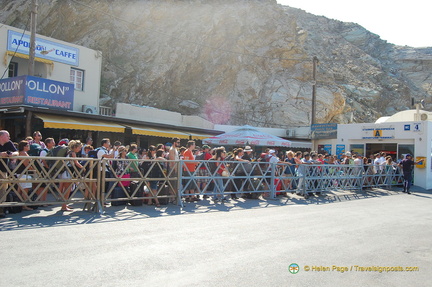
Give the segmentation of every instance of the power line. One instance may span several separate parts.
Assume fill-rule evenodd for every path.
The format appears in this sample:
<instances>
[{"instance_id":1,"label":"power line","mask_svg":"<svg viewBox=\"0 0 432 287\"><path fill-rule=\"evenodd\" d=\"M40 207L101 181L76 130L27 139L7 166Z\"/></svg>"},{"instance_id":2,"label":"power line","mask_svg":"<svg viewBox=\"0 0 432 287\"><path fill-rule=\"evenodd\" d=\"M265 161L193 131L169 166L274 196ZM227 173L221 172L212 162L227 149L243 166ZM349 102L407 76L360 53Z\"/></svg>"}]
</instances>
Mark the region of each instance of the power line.
<instances>
[{"instance_id":1,"label":"power line","mask_svg":"<svg viewBox=\"0 0 432 287\"><path fill-rule=\"evenodd\" d=\"M29 16L28 20L24 29L21 36L20 41L18 41L18 44L8 64L7 65L5 70L1 78L3 80L6 73L9 69L9 66L12 61L14 58L16 54L18 49L20 46L22 42L23 37L27 29L31 16Z\"/></svg>"}]
</instances>

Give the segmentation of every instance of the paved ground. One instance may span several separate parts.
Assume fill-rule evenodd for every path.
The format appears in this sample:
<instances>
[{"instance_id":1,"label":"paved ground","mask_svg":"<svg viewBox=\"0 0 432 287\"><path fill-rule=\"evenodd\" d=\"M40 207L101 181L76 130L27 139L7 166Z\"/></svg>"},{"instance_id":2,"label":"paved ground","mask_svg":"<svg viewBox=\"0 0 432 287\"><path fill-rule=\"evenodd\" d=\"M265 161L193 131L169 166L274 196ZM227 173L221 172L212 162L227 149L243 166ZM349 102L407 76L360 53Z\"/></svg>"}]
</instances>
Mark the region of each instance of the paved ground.
<instances>
[{"instance_id":1,"label":"paved ground","mask_svg":"<svg viewBox=\"0 0 432 287\"><path fill-rule=\"evenodd\" d=\"M411 196L395 191L374 190L373 192L356 194L347 192L311 198L307 200L294 196L288 199L268 200L239 200L224 204L213 205L206 201L195 204L188 204L182 209L171 205L157 210L153 207L110 207L103 216L77 210L64 216L57 207L49 207L33 212L25 212L6 219L0 219L0 255L2 262L0 286L228 286L430 286L430 276L432 269L432 191L416 190ZM419 267L418 271L392 271L388 272L360 271L360 267ZM301 266L298 274L291 274L288 267L292 262ZM334 266L349 268L346 272L333 271Z\"/></svg>"}]
</instances>

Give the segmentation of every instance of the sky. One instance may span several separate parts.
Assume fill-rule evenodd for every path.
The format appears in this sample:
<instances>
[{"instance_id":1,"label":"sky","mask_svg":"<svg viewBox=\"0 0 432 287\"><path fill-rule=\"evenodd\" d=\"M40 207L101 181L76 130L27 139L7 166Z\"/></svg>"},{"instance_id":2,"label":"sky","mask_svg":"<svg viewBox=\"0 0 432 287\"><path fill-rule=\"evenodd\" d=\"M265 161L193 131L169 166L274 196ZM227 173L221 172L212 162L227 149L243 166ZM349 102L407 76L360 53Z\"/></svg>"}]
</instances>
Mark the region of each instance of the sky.
<instances>
[{"instance_id":1,"label":"sky","mask_svg":"<svg viewBox=\"0 0 432 287\"><path fill-rule=\"evenodd\" d=\"M432 1L428 0L360 0L356 1L342 0L276 0L280 4L302 9L310 13L346 22L353 22L362 26L371 32L380 36L380 38L389 42L397 45L417 47L432 47Z\"/></svg>"}]
</instances>

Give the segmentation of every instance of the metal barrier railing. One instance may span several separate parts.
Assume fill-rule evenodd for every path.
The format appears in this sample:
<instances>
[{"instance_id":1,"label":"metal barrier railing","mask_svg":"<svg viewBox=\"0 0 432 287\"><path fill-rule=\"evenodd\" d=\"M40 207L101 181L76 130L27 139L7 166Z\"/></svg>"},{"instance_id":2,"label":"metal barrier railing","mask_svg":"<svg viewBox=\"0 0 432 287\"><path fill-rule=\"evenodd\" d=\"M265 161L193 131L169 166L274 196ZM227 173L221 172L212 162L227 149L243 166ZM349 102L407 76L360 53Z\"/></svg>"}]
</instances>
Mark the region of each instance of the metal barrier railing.
<instances>
[{"instance_id":1,"label":"metal barrier railing","mask_svg":"<svg viewBox=\"0 0 432 287\"><path fill-rule=\"evenodd\" d=\"M387 188L402 184L403 178L402 172L398 166L351 165L305 164L296 166L294 174L284 173L288 165L283 163L273 164L266 162L251 162L225 161L216 163L226 165L230 171L229 175L225 176L218 174L210 167L211 161L181 161L181 165L185 171L179 176L181 184L179 191L179 197L191 197L195 195L204 195L217 196L223 188L224 194L248 194L257 197L262 194L272 199L279 193L293 192L307 197L312 193L319 193L334 190L358 190L375 187ZM187 163L197 163L195 171L187 171ZM190 192L190 185L195 191L192 195ZM199 169L204 169L204 177ZM213 184L214 188L208 188L209 184ZM379 169L383 168L384 172Z\"/></svg>"},{"instance_id":2,"label":"metal barrier railing","mask_svg":"<svg viewBox=\"0 0 432 287\"><path fill-rule=\"evenodd\" d=\"M283 163L273 164L266 162L214 161L177 161L130 159L105 159L46 157L11 157L5 171L0 173L0 206L26 206L52 204L84 203L84 210L102 212L107 202L113 205L129 203L140 206L145 202L171 202L183 206L183 201L199 196L212 196L214 200L221 200L228 196L242 195L252 198L265 197L274 198L280 193L293 192L307 197L312 193L318 193L336 190L350 190L357 191L364 188L380 187L385 188L402 184L403 178L401 170L397 166L351 165L328 165L304 164L296 166L294 174L286 173L287 165ZM78 159L83 168L79 169L73 162ZM222 166L229 171L229 175L221 173ZM53 195L47 198L47 194Z\"/></svg>"}]
</instances>

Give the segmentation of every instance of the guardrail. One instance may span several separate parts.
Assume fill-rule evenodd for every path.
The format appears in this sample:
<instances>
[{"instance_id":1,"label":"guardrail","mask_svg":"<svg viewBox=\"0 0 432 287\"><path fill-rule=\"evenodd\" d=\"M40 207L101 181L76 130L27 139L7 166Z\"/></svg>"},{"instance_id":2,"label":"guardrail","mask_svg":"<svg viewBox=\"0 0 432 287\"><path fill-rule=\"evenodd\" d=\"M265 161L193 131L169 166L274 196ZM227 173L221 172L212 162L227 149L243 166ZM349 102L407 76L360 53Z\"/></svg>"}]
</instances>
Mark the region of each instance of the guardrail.
<instances>
[{"instance_id":1,"label":"guardrail","mask_svg":"<svg viewBox=\"0 0 432 287\"><path fill-rule=\"evenodd\" d=\"M294 174L286 173L288 165L283 163L273 164L266 162L208 161L176 161L121 159L104 159L45 157L12 157L9 161L5 172L1 172L0 185L0 206L28 206L54 204L84 203L84 210L102 212L108 203L112 205L123 204L141 205L145 202L158 204L171 202L183 206L184 202L190 201L199 196L210 196L215 200L223 200L227 196L236 197L242 195L248 198L257 198L261 196L274 199L280 193L296 193L306 198L312 193L320 193L335 190L357 190L376 187L387 188L403 183L402 173L397 166L314 165L304 164L296 167ZM84 168L80 169L74 164L74 160L79 160ZM221 166L230 172L226 174L221 172ZM191 164L195 167L192 172L188 168Z\"/></svg>"},{"instance_id":2,"label":"guardrail","mask_svg":"<svg viewBox=\"0 0 432 287\"><path fill-rule=\"evenodd\" d=\"M402 184L404 178L399 166L350 165L304 164L296 167L294 174L285 173L288 165L283 163L273 164L266 162L246 162L230 161L216 162L228 166L229 174L225 176L217 173L210 165L212 161L199 161L195 172L186 171L179 175L182 184L179 193L181 198L194 196L187 191L191 185L197 195L220 196L222 189L224 194L246 194L246 197L257 198L262 195L274 199L278 193L296 193L308 198L311 193L319 193L334 190L358 190L376 187L387 188ZM186 163L194 161L180 161L185 170ZM206 175L200 175L199 169L204 169Z\"/></svg>"}]
</instances>

